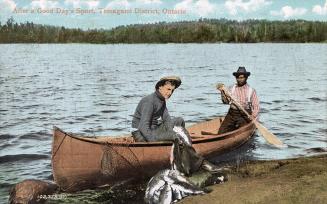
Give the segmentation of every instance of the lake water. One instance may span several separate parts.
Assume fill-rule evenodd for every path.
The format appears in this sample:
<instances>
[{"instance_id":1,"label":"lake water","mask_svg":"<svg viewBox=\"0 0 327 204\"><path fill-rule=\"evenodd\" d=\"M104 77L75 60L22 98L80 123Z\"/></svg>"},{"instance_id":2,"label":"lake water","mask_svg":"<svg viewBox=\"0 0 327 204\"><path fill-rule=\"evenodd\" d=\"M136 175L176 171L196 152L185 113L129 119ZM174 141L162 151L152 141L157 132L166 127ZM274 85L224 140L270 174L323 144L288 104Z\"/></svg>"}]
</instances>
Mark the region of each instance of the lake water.
<instances>
[{"instance_id":1,"label":"lake water","mask_svg":"<svg viewBox=\"0 0 327 204\"><path fill-rule=\"evenodd\" d=\"M131 131L131 117L138 102L142 97L154 91L154 86L158 79L166 75L179 75L183 81L181 87L177 89L168 103L168 108L172 116L182 116L190 124L217 116L226 114L228 106L222 104L219 95L215 89L215 83L221 82L227 85L234 83L235 79L231 74L242 64L252 73L247 82L256 89L261 104L260 121L286 144L288 148L278 149L266 144L263 138L257 134L243 153L250 159L283 159L315 154L327 150L327 44L265 44L149 44L131 45L127 44L109 45L69 44L0 44L0 198L0 202L6 202L9 189L13 184L28 178L51 179L51 142L52 126L57 126L67 131L87 135L119 135Z\"/></svg>"}]
</instances>

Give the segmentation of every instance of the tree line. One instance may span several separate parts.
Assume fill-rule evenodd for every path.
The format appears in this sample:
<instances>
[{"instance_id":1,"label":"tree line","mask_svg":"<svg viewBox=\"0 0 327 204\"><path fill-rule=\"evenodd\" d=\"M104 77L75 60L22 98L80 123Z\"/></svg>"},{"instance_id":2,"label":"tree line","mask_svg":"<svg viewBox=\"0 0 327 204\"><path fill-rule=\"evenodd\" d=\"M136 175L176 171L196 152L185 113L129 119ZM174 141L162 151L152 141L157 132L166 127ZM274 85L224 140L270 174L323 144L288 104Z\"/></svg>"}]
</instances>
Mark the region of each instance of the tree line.
<instances>
[{"instance_id":1,"label":"tree line","mask_svg":"<svg viewBox=\"0 0 327 204\"><path fill-rule=\"evenodd\" d=\"M3 25L0 21L0 43L102 43L198 43L215 43L219 42L244 43L271 42L327 42L327 22L321 21L292 20L284 21L254 20L249 20L239 21L223 19L200 19L196 21L185 21L169 23L165 22L150 24L137 24L117 27L112 29L90 29L86 30L46 25L34 24L33 22L17 23L13 18L9 18Z\"/></svg>"}]
</instances>

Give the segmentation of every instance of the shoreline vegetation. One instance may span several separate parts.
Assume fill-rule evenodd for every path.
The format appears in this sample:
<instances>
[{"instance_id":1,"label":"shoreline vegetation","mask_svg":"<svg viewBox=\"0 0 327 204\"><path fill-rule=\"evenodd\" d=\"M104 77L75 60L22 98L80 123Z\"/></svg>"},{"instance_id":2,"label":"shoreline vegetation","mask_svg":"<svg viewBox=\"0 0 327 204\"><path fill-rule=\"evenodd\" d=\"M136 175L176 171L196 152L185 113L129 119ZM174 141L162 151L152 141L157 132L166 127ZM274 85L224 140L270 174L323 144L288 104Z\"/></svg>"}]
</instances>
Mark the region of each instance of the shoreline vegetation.
<instances>
[{"instance_id":1,"label":"shoreline vegetation","mask_svg":"<svg viewBox=\"0 0 327 204\"><path fill-rule=\"evenodd\" d=\"M327 197L327 171L326 167L327 159L327 153L318 156L304 157L293 159L265 161L250 161L246 162L239 167L234 167L227 182L221 185L212 186L212 192L203 196L195 196L184 199L181 203L193 204L197 203L216 204L230 203L234 204L253 203L259 204L274 203L288 203L305 204L309 203L322 204L326 203Z\"/></svg>"},{"instance_id":2,"label":"shoreline vegetation","mask_svg":"<svg viewBox=\"0 0 327 204\"><path fill-rule=\"evenodd\" d=\"M196 21L184 21L168 23L162 22L151 24L139 24L120 26L110 29L91 29L85 30L74 28L65 28L65 27L36 24L32 22L18 23L11 17L5 22L0 22L0 43L83 43L106 44L126 43L130 44L145 43L259 43L266 42L279 43L283 42L290 43L327 42L327 21L321 21L292 20L282 21L258 20L249 20L239 21L223 19L200 19Z\"/></svg>"},{"instance_id":3,"label":"shoreline vegetation","mask_svg":"<svg viewBox=\"0 0 327 204\"><path fill-rule=\"evenodd\" d=\"M327 197L327 168L326 170L327 157L326 150L322 154L315 156L295 158L295 159L260 161L246 161L238 165L233 165L227 173L229 180L222 184L207 187L212 190L209 194L187 197L178 203L196 204L198 203L215 204L223 204L228 203L235 204L254 203L258 204L275 203L288 203L305 204L310 203L321 204L326 203ZM47 203L99 203L144 203L143 199L146 186L146 182L139 184L118 186L100 190L88 190L71 194L65 194L64 199L54 200L49 200Z\"/></svg>"}]
</instances>

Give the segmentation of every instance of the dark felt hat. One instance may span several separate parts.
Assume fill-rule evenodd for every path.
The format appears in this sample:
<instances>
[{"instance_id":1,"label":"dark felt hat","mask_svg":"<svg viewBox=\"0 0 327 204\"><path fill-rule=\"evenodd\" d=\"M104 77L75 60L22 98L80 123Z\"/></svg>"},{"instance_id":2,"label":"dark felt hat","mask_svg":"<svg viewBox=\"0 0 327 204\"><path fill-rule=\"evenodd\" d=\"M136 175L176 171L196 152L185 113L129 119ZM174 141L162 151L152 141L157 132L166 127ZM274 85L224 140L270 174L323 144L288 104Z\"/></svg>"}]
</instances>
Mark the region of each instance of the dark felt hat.
<instances>
[{"instance_id":1,"label":"dark felt hat","mask_svg":"<svg viewBox=\"0 0 327 204\"><path fill-rule=\"evenodd\" d=\"M251 73L246 71L245 67L239 67L237 71L232 73L234 74L233 75L236 77L240 76L238 75L243 75L247 77L250 76Z\"/></svg>"},{"instance_id":2,"label":"dark felt hat","mask_svg":"<svg viewBox=\"0 0 327 204\"><path fill-rule=\"evenodd\" d=\"M155 88L158 89L159 89L159 87L164 85L166 81L170 81L171 83L175 85L175 89L177 89L181 84L182 83L180 78L176 76L167 76L162 78L156 83Z\"/></svg>"}]
</instances>

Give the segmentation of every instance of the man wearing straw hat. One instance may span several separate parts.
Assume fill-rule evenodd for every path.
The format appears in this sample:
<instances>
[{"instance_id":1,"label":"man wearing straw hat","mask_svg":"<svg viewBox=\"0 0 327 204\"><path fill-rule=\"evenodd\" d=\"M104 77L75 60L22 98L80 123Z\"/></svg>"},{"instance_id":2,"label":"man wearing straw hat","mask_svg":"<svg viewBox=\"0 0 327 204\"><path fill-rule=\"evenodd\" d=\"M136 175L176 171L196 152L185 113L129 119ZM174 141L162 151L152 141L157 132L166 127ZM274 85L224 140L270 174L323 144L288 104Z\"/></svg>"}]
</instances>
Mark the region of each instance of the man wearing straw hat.
<instances>
[{"instance_id":1,"label":"man wearing straw hat","mask_svg":"<svg viewBox=\"0 0 327 204\"><path fill-rule=\"evenodd\" d=\"M192 142L190 136L185 128L185 123L182 117L174 118L170 117L166 105L166 100L168 100L176 89L181 85L181 79L176 76L168 76L160 79L155 86L155 92L141 99L135 111L132 122L132 127L138 129L132 133L132 134L136 141L141 142L168 141L172 141L176 140L188 146L188 157L191 161L193 172L197 171L200 167L206 170L214 172L221 169L210 163L200 156L196 152L192 146ZM175 127L183 128L183 134L177 134ZM184 134L184 137L180 136Z\"/></svg>"},{"instance_id":2,"label":"man wearing straw hat","mask_svg":"<svg viewBox=\"0 0 327 204\"><path fill-rule=\"evenodd\" d=\"M151 142L156 141L171 141L175 139L175 135L173 129L174 126L185 126L185 123L183 119L179 117L177 118L171 118L168 112L166 105L166 101L170 98L174 91L176 89L181 85L181 81L179 77L173 76L163 77L156 83L155 88L157 90L153 93L141 99L136 109L134 114L132 123L132 127L139 130L133 134L137 141L147 141Z\"/></svg>"},{"instance_id":3,"label":"man wearing straw hat","mask_svg":"<svg viewBox=\"0 0 327 204\"><path fill-rule=\"evenodd\" d=\"M259 101L255 90L247 84L247 80L251 73L246 70L245 67L239 67L237 71L232 73L236 79L236 84L230 87L229 86L229 91L248 113L252 116L253 119L257 118L260 109L259 105ZM233 104L229 101L222 90L223 90L224 84L217 84L217 89L221 92L222 100L224 104L230 104L229 110L226 116L219 129L218 134L221 134L235 130L249 122L249 120L246 115Z\"/></svg>"}]
</instances>

